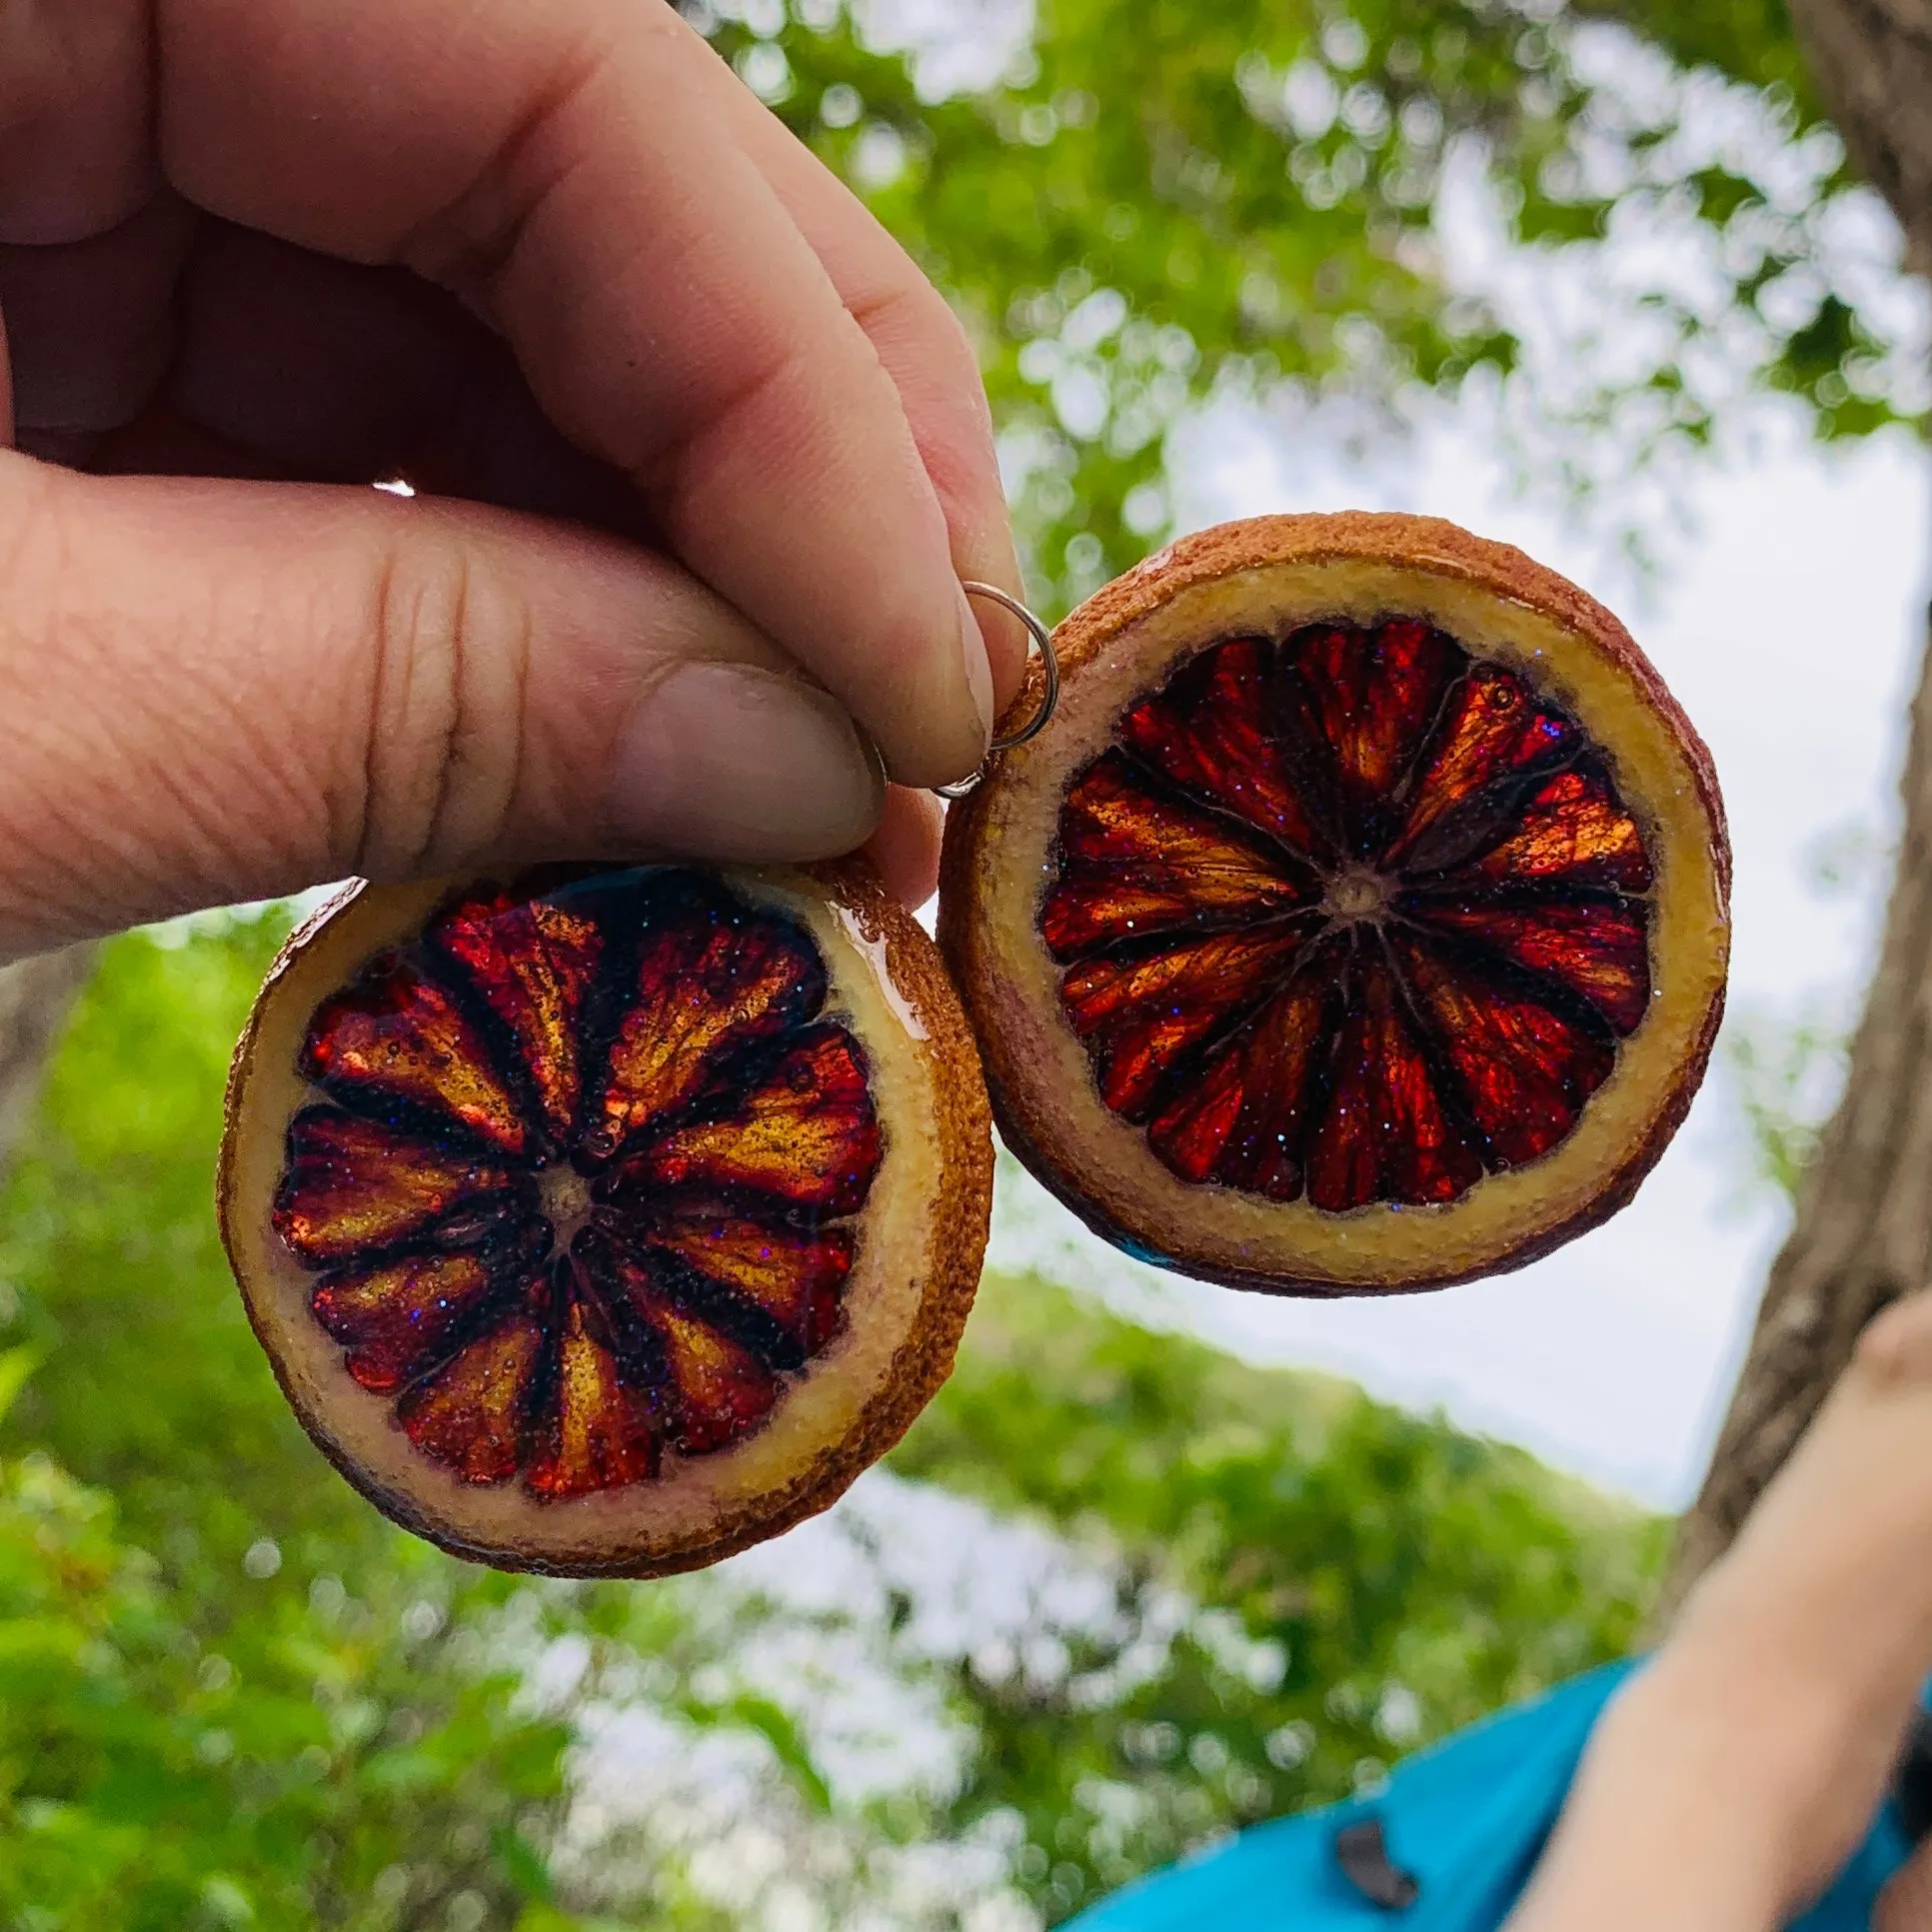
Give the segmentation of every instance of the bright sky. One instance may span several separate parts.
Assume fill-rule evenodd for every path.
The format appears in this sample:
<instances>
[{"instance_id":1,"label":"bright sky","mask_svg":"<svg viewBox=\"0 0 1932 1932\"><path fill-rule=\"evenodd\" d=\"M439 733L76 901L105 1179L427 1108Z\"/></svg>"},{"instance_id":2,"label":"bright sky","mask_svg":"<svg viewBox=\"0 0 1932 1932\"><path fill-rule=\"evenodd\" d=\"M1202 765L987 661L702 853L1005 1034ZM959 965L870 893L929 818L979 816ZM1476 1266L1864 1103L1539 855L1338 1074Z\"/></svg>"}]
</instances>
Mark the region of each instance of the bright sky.
<instances>
[{"instance_id":1,"label":"bright sky","mask_svg":"<svg viewBox=\"0 0 1932 1932\"><path fill-rule=\"evenodd\" d=\"M1768 424L1759 449L1705 475L1692 490L1695 527L1675 540L1666 577L1645 593L1582 532L1501 490L1493 463L1454 426L1367 469L1343 469L1231 420L1218 426L1193 481L1182 527L1265 510L1385 507L1432 512L1520 546L1583 583L1624 615L1713 750L1726 798L1737 859L1732 1011L1784 1017L1854 990L1864 976L1885 870L1868 862L1859 885L1827 895L1816 882L1821 857L1890 836L1905 701L1924 634L1932 485L1923 457L1901 437L1839 456L1819 453ZM1038 1262L1162 1322L1180 1324L1260 1360L1321 1364L1406 1404L1441 1404L1461 1423L1522 1442L1553 1462L1661 1504L1678 1505L1693 1492L1783 1216L1775 1197L1750 1187L1741 1113L1720 1058L1685 1127L1634 1203L1609 1225L1521 1273L1419 1297L1340 1303L1282 1301L1175 1280L1113 1254L1027 1181L1004 1191L995 1225L995 1263Z\"/></svg>"}]
</instances>

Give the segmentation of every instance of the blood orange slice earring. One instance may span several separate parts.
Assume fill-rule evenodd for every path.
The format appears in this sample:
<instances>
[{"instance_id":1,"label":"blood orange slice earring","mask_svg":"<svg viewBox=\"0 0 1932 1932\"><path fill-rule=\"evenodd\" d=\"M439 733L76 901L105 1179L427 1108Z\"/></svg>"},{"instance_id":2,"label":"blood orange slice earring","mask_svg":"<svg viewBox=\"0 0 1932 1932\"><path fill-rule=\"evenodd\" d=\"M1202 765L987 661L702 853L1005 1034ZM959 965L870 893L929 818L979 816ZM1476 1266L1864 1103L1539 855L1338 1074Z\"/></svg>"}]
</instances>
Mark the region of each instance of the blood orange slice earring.
<instances>
[{"instance_id":1,"label":"blood orange slice earring","mask_svg":"<svg viewBox=\"0 0 1932 1932\"><path fill-rule=\"evenodd\" d=\"M948 819L939 925L1008 1147L1091 1227L1138 1255L1230 1285L1293 1293L1381 1293L1440 1285L1527 1263L1628 1201L1690 1105L1721 1015L1728 950L1729 850L1709 754L1625 629L1589 596L1519 553L1428 518L1344 515L1262 518L1185 538L1099 592L1055 633L1059 698L1052 730L1001 758ZM1014 709L1038 703L1045 679L1037 668Z\"/></svg>"}]
</instances>

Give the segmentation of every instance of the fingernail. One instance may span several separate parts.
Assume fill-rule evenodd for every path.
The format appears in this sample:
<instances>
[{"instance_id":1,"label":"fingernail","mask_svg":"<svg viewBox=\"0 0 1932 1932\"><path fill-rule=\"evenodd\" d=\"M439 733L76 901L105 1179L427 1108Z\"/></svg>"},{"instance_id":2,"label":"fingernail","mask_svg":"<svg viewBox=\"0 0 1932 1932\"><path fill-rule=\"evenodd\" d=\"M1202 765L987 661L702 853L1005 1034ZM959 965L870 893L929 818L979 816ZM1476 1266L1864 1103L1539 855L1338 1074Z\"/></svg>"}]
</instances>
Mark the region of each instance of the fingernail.
<instances>
[{"instance_id":1,"label":"fingernail","mask_svg":"<svg viewBox=\"0 0 1932 1932\"><path fill-rule=\"evenodd\" d=\"M794 678L741 665L694 663L682 666L654 686L618 734L610 805L617 837L682 855L751 860L822 857L849 852L871 834L882 808L884 783L877 756L833 697Z\"/></svg>"},{"instance_id":2,"label":"fingernail","mask_svg":"<svg viewBox=\"0 0 1932 1932\"><path fill-rule=\"evenodd\" d=\"M967 687L978 718L983 746L990 743L993 730L993 686L988 652L975 609L963 587L959 595L961 618L961 641Z\"/></svg>"}]
</instances>

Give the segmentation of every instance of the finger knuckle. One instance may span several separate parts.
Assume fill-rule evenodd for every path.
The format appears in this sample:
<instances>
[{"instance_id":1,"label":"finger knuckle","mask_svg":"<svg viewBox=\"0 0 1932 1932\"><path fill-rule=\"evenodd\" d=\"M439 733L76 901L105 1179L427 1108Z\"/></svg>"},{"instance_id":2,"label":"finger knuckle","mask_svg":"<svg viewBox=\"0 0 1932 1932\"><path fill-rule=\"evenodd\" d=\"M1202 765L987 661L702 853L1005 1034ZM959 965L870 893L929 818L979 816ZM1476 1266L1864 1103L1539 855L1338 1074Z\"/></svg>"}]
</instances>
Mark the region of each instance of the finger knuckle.
<instances>
[{"instance_id":1,"label":"finger knuckle","mask_svg":"<svg viewBox=\"0 0 1932 1932\"><path fill-rule=\"evenodd\" d=\"M1877 1387L1932 1383L1932 1292L1900 1292L1894 1282L1894 1295L1866 1322L1854 1345L1851 1366L1853 1373Z\"/></svg>"},{"instance_id":2,"label":"finger knuckle","mask_svg":"<svg viewBox=\"0 0 1932 1932\"><path fill-rule=\"evenodd\" d=\"M10 633L49 623L73 553L74 516L68 492L58 487L62 474L0 453L0 463L5 465L4 485L0 485L0 584L6 588L4 620Z\"/></svg>"},{"instance_id":3,"label":"finger knuckle","mask_svg":"<svg viewBox=\"0 0 1932 1932\"><path fill-rule=\"evenodd\" d=\"M944 355L951 363L956 374L967 379L970 392L983 400L983 393L979 384L979 356L972 334L965 318L935 290L932 297L933 327L937 353Z\"/></svg>"},{"instance_id":4,"label":"finger knuckle","mask_svg":"<svg viewBox=\"0 0 1932 1932\"><path fill-rule=\"evenodd\" d=\"M403 877L452 870L482 857L503 840L514 816L525 760L525 698L530 660L532 619L527 599L471 545L412 535L393 542L379 571L370 622L372 655L363 814L355 856L356 871L373 878Z\"/></svg>"},{"instance_id":5,"label":"finger knuckle","mask_svg":"<svg viewBox=\"0 0 1932 1932\"><path fill-rule=\"evenodd\" d=\"M900 344L908 354L915 352L923 365L951 384L968 376L976 388L977 356L965 322L938 290L908 265L909 273L854 305L853 314L870 337Z\"/></svg>"}]
</instances>

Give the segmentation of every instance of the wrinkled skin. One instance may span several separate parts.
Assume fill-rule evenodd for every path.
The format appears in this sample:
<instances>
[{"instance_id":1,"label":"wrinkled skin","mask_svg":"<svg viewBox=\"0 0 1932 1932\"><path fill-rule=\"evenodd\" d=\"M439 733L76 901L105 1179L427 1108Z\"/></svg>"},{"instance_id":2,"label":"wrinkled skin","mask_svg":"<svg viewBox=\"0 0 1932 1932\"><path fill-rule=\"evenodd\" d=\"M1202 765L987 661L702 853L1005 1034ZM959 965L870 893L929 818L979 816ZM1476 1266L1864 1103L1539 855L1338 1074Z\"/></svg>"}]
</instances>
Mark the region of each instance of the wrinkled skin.
<instances>
[{"instance_id":1,"label":"wrinkled skin","mask_svg":"<svg viewBox=\"0 0 1932 1932\"><path fill-rule=\"evenodd\" d=\"M275 895L352 873L390 879L539 856L822 857L866 841L905 898L931 890L937 815L914 791L971 770L1020 666L1017 628L971 617L959 578L1017 584L983 397L964 333L897 245L660 0L29 0L0 14L0 702L12 726L0 791L0 960L203 904ZM424 493L403 503L365 486L402 476Z\"/></svg>"}]
</instances>

